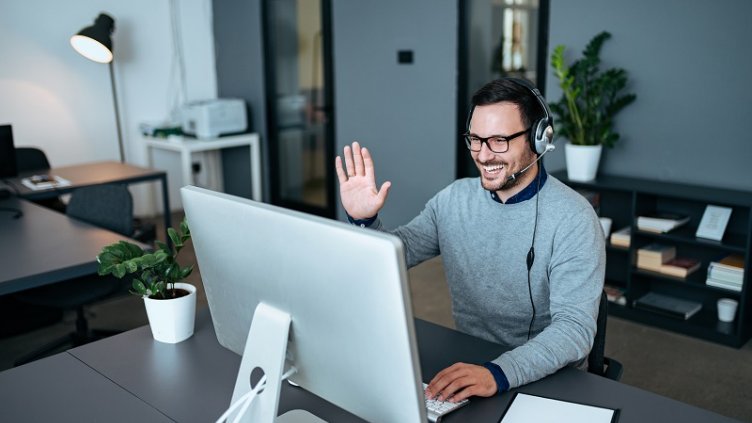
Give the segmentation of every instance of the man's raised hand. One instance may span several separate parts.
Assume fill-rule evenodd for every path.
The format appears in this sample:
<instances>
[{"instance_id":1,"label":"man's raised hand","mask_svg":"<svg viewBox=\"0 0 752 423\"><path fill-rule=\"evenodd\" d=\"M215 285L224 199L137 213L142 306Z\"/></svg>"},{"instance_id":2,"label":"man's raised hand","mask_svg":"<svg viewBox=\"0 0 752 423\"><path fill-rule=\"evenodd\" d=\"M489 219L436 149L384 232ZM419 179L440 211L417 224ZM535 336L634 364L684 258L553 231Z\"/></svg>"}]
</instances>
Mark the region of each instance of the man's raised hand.
<instances>
[{"instance_id":1,"label":"man's raised hand","mask_svg":"<svg viewBox=\"0 0 752 423\"><path fill-rule=\"evenodd\" d=\"M387 181L382 184L381 188L377 190L375 179L374 166L370 152L365 148L361 148L358 142L353 142L352 146L345 146L343 155L345 162L343 166L341 157L337 156L335 160L335 165L340 187L340 193L342 204L349 216L355 219L366 219L375 216L383 206L386 200L391 183Z\"/></svg>"}]
</instances>

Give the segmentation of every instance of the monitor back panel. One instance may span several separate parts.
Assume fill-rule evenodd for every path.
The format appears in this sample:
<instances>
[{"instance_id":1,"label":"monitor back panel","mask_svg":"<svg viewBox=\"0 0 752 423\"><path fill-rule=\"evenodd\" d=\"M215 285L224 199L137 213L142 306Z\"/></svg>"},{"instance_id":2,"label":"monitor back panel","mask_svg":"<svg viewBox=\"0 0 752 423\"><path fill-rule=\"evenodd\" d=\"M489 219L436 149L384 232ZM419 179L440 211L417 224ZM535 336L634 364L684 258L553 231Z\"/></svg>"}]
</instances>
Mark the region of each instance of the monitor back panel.
<instances>
[{"instance_id":1,"label":"monitor back panel","mask_svg":"<svg viewBox=\"0 0 752 423\"><path fill-rule=\"evenodd\" d=\"M181 193L210 310L220 345L242 355L254 311L260 300L292 315L290 352L300 371L292 379L304 388L370 421L416 421L419 412L412 405L423 407L421 380L403 250L400 240L391 235L195 187L184 187Z\"/></svg>"}]
</instances>

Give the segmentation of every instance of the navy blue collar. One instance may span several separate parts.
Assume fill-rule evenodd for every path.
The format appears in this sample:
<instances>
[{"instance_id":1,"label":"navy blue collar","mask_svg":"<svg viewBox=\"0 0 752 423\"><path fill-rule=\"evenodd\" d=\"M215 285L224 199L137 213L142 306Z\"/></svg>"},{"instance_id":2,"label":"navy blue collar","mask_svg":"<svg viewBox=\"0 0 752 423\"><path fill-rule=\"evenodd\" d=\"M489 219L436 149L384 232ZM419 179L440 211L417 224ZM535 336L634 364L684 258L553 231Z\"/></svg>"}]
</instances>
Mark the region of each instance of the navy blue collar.
<instances>
[{"instance_id":1,"label":"navy blue collar","mask_svg":"<svg viewBox=\"0 0 752 423\"><path fill-rule=\"evenodd\" d=\"M547 173L541 161L538 169L539 173L533 181L521 191L508 199L505 203L498 196L495 191L490 191L491 198L495 201L501 204L516 204L533 198L537 193L539 189L543 187L547 179ZM540 177L540 184L538 184L538 180Z\"/></svg>"}]
</instances>

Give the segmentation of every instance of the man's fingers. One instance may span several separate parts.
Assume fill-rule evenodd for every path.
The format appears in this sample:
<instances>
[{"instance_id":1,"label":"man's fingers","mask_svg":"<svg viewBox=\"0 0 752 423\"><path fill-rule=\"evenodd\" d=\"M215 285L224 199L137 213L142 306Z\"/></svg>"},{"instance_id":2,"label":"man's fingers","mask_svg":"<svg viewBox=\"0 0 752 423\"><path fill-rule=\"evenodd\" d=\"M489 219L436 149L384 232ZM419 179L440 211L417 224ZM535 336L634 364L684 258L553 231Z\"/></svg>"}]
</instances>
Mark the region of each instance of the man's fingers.
<instances>
[{"instance_id":1,"label":"man's fingers","mask_svg":"<svg viewBox=\"0 0 752 423\"><path fill-rule=\"evenodd\" d=\"M385 202L388 195L388 192L391 186L391 182L388 181L383 183L377 195L378 195L380 202L383 203Z\"/></svg>"},{"instance_id":2,"label":"man's fingers","mask_svg":"<svg viewBox=\"0 0 752 423\"><path fill-rule=\"evenodd\" d=\"M353 142L352 146L354 163L354 169L355 175L360 176L364 176L364 163L363 156L361 152L361 148L358 142Z\"/></svg>"},{"instance_id":3,"label":"man's fingers","mask_svg":"<svg viewBox=\"0 0 752 423\"><path fill-rule=\"evenodd\" d=\"M350 147L351 146L345 146L344 149L344 155L346 171L347 176L354 176L354 167L352 151Z\"/></svg>"},{"instance_id":4,"label":"man's fingers","mask_svg":"<svg viewBox=\"0 0 752 423\"><path fill-rule=\"evenodd\" d=\"M342 166L342 162L340 156L335 157L335 167L338 178L340 184L346 183L348 179L346 174Z\"/></svg>"},{"instance_id":5,"label":"man's fingers","mask_svg":"<svg viewBox=\"0 0 752 423\"><path fill-rule=\"evenodd\" d=\"M439 396L439 400L444 401L455 397L458 392L467 387L473 384L472 378L465 376L459 376L451 381L441 392Z\"/></svg>"},{"instance_id":6,"label":"man's fingers","mask_svg":"<svg viewBox=\"0 0 752 423\"><path fill-rule=\"evenodd\" d=\"M364 147L361 151L363 159L364 165L364 172L365 176L369 177L373 177L375 180L374 171L374 165L372 157L369 150Z\"/></svg>"}]
</instances>

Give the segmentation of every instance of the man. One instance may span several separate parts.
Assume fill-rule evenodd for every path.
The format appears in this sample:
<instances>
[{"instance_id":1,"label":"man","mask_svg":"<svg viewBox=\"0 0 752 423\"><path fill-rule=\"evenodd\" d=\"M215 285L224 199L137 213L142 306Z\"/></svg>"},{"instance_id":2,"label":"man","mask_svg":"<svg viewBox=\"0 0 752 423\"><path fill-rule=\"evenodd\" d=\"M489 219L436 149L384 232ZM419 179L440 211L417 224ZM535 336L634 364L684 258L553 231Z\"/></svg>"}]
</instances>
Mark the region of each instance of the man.
<instances>
[{"instance_id":1,"label":"man","mask_svg":"<svg viewBox=\"0 0 752 423\"><path fill-rule=\"evenodd\" d=\"M427 398L460 401L472 395L490 396L539 379L567 365L586 367L586 358L593 342L605 268L604 236L595 212L584 198L546 173L538 157L551 149L551 118L543 99L524 80L500 79L489 83L473 95L471 117L464 138L481 178L466 178L454 182L434 196L415 219L391 232L401 238L405 246L407 266L411 267L438 255L442 256L452 300L453 316L459 330L513 348L484 364L457 363L438 373L426 388ZM386 182L376 189L373 161L367 149L356 142L344 148L344 167L340 156L335 161L342 203L351 221L362 226L382 230L377 214L384 206L391 183Z\"/></svg>"}]
</instances>

